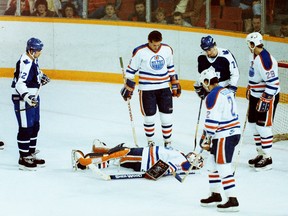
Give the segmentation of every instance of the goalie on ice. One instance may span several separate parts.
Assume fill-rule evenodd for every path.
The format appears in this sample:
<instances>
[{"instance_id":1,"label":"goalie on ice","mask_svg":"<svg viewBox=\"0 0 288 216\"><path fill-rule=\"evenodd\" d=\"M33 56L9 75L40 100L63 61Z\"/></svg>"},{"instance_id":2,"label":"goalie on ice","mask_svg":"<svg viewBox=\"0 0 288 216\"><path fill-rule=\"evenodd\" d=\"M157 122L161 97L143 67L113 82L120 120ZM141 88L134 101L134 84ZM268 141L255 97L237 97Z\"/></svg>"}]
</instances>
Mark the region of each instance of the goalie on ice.
<instances>
[{"instance_id":1,"label":"goalie on ice","mask_svg":"<svg viewBox=\"0 0 288 216\"><path fill-rule=\"evenodd\" d=\"M179 172L186 172L192 165L194 170L199 169L203 167L203 157L196 157L197 153L191 152L186 155L180 151L175 149L168 149L162 146L140 147L132 147L132 148L124 146L124 143L118 145L112 148L108 148L106 144L98 140L95 140L92 147L92 152L85 155L81 150L72 150L72 164L74 170L81 169L91 168L91 167L99 169L107 168L116 162L111 163L112 160L116 161L122 167L132 169L137 172L145 172L145 177L150 178L155 180L164 175Z\"/></svg>"}]
</instances>

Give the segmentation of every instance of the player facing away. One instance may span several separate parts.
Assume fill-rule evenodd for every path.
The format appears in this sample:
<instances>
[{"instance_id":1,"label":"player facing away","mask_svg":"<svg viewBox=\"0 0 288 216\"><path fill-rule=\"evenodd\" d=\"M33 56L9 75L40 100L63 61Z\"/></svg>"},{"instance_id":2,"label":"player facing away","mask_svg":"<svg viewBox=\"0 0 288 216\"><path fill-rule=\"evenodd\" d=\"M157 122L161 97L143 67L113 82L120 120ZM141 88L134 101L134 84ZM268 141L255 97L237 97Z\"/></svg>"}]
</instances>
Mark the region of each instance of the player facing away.
<instances>
[{"instance_id":1,"label":"player facing away","mask_svg":"<svg viewBox=\"0 0 288 216\"><path fill-rule=\"evenodd\" d=\"M258 154L255 158L248 161L249 165L257 170L266 170L272 168L272 163L271 152L273 139L272 126L274 116L279 99L280 85L278 75L278 64L274 57L264 48L262 35L256 31L247 35L246 41L251 52L249 60L250 64L249 75L249 83L248 83L246 96L249 101L249 107L248 120L250 128L253 130L254 141Z\"/></svg>"},{"instance_id":2,"label":"player facing away","mask_svg":"<svg viewBox=\"0 0 288 216\"><path fill-rule=\"evenodd\" d=\"M125 84L121 91L124 100L131 99L135 85L134 78L137 72L139 72L139 98L141 111L144 117L144 128L148 143L149 146L154 145L154 141L153 139L155 131L155 116L158 108L160 116L162 130L162 134L164 141L164 146L167 148L171 148L172 125L172 120L173 104L172 97L179 97L181 93L181 89L177 74L175 72L173 60L173 50L169 45L162 43L162 34L158 31L152 31L148 36L148 43L138 46L133 50L132 57L125 73Z\"/></svg>"},{"instance_id":3,"label":"player facing away","mask_svg":"<svg viewBox=\"0 0 288 216\"><path fill-rule=\"evenodd\" d=\"M37 158L36 154L40 151L36 150L37 137L40 126L39 119L40 121L40 115L39 111L40 107L40 102L39 91L42 85L47 84L50 80L40 69L38 65L38 59L41 54L43 44L38 38L30 38L27 42L26 51L17 62L13 80L11 86L13 90L12 96L12 100L14 104L14 109L18 123L18 132L17 139L20 157L18 162L19 164L19 169L24 170L36 170L37 167L45 166L45 160Z\"/></svg>"},{"instance_id":4,"label":"player facing away","mask_svg":"<svg viewBox=\"0 0 288 216\"><path fill-rule=\"evenodd\" d=\"M200 46L203 51L198 57L198 72L200 73L205 70L211 68L215 70L219 80L219 85L227 88L231 90L236 94L237 89L237 85L239 78L239 71L238 66L236 60L231 52L227 49L217 47L216 43L212 37L209 35L203 38L202 36ZM207 93L203 87L200 82L196 82L194 86L196 92L201 99L203 99L206 97Z\"/></svg>"},{"instance_id":5,"label":"player facing away","mask_svg":"<svg viewBox=\"0 0 288 216\"><path fill-rule=\"evenodd\" d=\"M236 195L235 187L236 185L235 179L232 168L232 160L235 147L240 142L241 132L240 125L234 93L228 89L219 85L218 77L214 70L210 68L203 71L200 75L200 82L208 93L206 100L206 105L207 111L205 120L203 133L201 138L200 145L203 149L208 150L210 153L207 159L206 165L208 172L208 177L211 195L208 198L200 200L201 206L205 206L214 205L222 201L221 192L224 188L224 192L228 200L226 203L217 205L217 211L239 211L239 204Z\"/></svg>"}]
</instances>

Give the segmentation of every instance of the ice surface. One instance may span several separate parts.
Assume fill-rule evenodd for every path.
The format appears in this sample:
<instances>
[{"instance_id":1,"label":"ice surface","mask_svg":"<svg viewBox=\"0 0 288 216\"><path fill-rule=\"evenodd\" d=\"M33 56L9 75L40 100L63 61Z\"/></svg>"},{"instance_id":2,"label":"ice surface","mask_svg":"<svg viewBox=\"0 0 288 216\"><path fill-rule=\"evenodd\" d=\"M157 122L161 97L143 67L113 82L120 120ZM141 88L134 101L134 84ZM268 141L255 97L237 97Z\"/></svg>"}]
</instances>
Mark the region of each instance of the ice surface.
<instances>
[{"instance_id":1,"label":"ice surface","mask_svg":"<svg viewBox=\"0 0 288 216\"><path fill-rule=\"evenodd\" d=\"M98 83L62 81L53 80L41 89L41 128L39 134L37 147L41 151L39 155L46 160L47 166L34 172L22 171L18 170L18 151L16 139L18 127L14 114L11 98L11 79L0 78L0 137L6 144L5 149L0 152L0 215L11 216L76 216L83 215L154 216L225 215L218 212L215 207L204 208L199 205L199 200L209 195L208 180L204 166L200 174L189 175L182 184L172 177L167 177L154 181L143 179L104 181L89 170L85 171L73 172L71 166L71 149L79 149L86 153L90 151L93 140L97 138L111 146L124 142L130 146L134 145L127 105L119 94L122 85ZM273 158L273 169L269 171L257 172L247 166L247 160L255 156L255 148L252 144L251 136L247 127L243 143L240 147L240 155L236 173L237 192L240 205L240 212L232 214L249 216L264 215L288 215L287 201L288 197L288 168L287 164L288 146L288 141L275 143L272 150ZM200 100L193 91L183 91L181 97L174 100L174 113L173 146L185 152L193 151L195 130ZM142 146L146 145L146 139L143 131L142 118L140 112L137 91L135 91L131 103L138 144ZM241 123L244 122L247 105L246 99L237 99ZM158 119L156 125L156 143L162 146L161 129ZM203 116L204 108L198 132L198 140L202 131ZM239 152L237 148L235 155Z\"/></svg>"}]
</instances>

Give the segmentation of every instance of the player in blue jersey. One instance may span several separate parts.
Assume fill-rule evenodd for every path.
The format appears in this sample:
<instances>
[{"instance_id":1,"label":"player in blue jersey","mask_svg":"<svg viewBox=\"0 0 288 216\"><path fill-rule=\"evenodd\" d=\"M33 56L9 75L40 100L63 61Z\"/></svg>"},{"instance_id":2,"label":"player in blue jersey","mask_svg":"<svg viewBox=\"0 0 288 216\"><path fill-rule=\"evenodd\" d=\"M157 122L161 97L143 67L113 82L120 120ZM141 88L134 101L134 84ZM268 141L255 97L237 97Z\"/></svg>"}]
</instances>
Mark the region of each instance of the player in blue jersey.
<instances>
[{"instance_id":1,"label":"player in blue jersey","mask_svg":"<svg viewBox=\"0 0 288 216\"><path fill-rule=\"evenodd\" d=\"M160 116L163 138L165 147L169 148L171 147L172 125L172 116L173 108L172 97L179 97L181 93L181 89L177 74L174 69L173 56L173 51L171 47L162 43L162 34L158 31L152 31L148 36L148 43L139 46L133 50L132 57L125 73L125 84L121 91L124 100L131 99L135 86L134 80L136 73L139 73L139 95L141 111L144 117L144 125L145 133L149 146L154 145L155 117L158 108Z\"/></svg>"},{"instance_id":2,"label":"player in blue jersey","mask_svg":"<svg viewBox=\"0 0 288 216\"><path fill-rule=\"evenodd\" d=\"M236 187L235 179L232 168L232 160L235 147L240 142L241 132L240 125L234 93L228 89L219 85L218 77L215 71L211 68L203 71L200 75L200 82L208 93L206 100L206 106L207 110L203 133L201 138L200 145L203 149L208 150L210 154L207 159L207 165L209 183L211 195L207 198L200 201L202 207L222 202L221 192L223 189L228 200L226 203L217 205L217 211L238 211L239 204L236 196L235 185Z\"/></svg>"},{"instance_id":3,"label":"player in blue jersey","mask_svg":"<svg viewBox=\"0 0 288 216\"><path fill-rule=\"evenodd\" d=\"M203 51L198 57L198 72L200 73L205 70L210 68L214 69L218 77L220 86L225 87L236 93L237 89L237 85L239 78L239 71L238 66L236 60L231 52L227 49L217 47L216 43L212 37L210 35L201 38L201 42L200 46ZM194 86L196 92L202 100L206 97L207 93L203 87L200 82L196 82Z\"/></svg>"},{"instance_id":4,"label":"player in blue jersey","mask_svg":"<svg viewBox=\"0 0 288 216\"><path fill-rule=\"evenodd\" d=\"M272 160L271 153L273 138L272 127L273 119L279 99L280 86L278 74L278 64L275 58L264 48L262 35L256 31L247 35L246 40L251 53L250 55L249 82L246 95L249 102L249 108L248 121L254 137L254 142L258 153L256 157L248 161L249 165L257 170L266 170L272 168Z\"/></svg>"},{"instance_id":5,"label":"player in blue jersey","mask_svg":"<svg viewBox=\"0 0 288 216\"><path fill-rule=\"evenodd\" d=\"M17 62L11 87L13 88L12 99L14 104L14 108L19 127L18 132L17 139L20 157L18 162L20 170L36 170L37 167L45 166L45 160L37 158L36 155L37 151L36 150L37 137L40 126L39 119L40 121L40 115L39 110L40 104L39 91L41 87L49 82L50 80L40 69L38 65L38 59L41 54L43 44L38 38L30 38L27 42L26 51Z\"/></svg>"}]
</instances>

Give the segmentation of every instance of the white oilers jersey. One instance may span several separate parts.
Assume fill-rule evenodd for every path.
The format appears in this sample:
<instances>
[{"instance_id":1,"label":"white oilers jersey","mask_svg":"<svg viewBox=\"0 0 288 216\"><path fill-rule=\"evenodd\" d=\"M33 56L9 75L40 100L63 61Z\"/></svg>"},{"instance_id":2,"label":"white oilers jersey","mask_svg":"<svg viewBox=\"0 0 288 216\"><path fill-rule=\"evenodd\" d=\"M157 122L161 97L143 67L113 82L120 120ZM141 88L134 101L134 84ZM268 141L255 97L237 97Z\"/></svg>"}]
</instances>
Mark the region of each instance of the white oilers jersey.
<instances>
[{"instance_id":1,"label":"white oilers jersey","mask_svg":"<svg viewBox=\"0 0 288 216\"><path fill-rule=\"evenodd\" d=\"M139 90L152 90L161 89L169 87L170 81L170 76L175 75L174 65L173 60L173 51L171 47L165 44L162 44L157 52L152 51L149 47L147 43L134 49L132 57L128 66L126 70L125 78L133 80L137 72L139 72Z\"/></svg>"},{"instance_id":2,"label":"white oilers jersey","mask_svg":"<svg viewBox=\"0 0 288 216\"><path fill-rule=\"evenodd\" d=\"M237 87L239 78L239 71L238 66L236 60L230 51L226 49L220 48L217 47L218 52L217 56L213 58L209 58L204 50L199 56L198 59L198 72L200 73L204 70L208 69L209 68L214 68L219 80L219 85L223 87L227 87L228 85Z\"/></svg>"},{"instance_id":3,"label":"white oilers jersey","mask_svg":"<svg viewBox=\"0 0 288 216\"><path fill-rule=\"evenodd\" d=\"M161 146L155 146L151 147L145 147L143 148L142 157L141 170L145 172L146 171L148 170L160 159L169 165L169 169L168 172L172 172L176 171L183 170L184 165L182 164L190 164L189 163L184 155L184 154L177 150L173 149L166 149L165 147ZM188 166L187 169L189 168Z\"/></svg>"},{"instance_id":4,"label":"white oilers jersey","mask_svg":"<svg viewBox=\"0 0 288 216\"><path fill-rule=\"evenodd\" d=\"M212 138L221 138L239 134L241 134L240 127L240 123L238 119L238 114L237 107L234 95L234 93L230 91L226 88L220 86L216 86L207 96L206 101L207 113L204 126L204 130L206 131L208 136L212 136Z\"/></svg>"},{"instance_id":5,"label":"white oilers jersey","mask_svg":"<svg viewBox=\"0 0 288 216\"><path fill-rule=\"evenodd\" d=\"M278 64L274 57L265 49L263 49L263 51L258 55L254 58L254 54L251 53L250 58L249 80L250 94L256 98L260 98L263 92L265 92L270 95L275 95L279 93L280 91L280 86L278 74Z\"/></svg>"}]
</instances>

